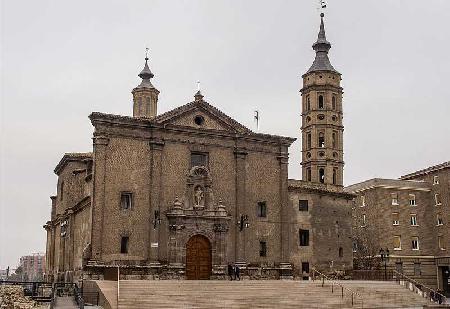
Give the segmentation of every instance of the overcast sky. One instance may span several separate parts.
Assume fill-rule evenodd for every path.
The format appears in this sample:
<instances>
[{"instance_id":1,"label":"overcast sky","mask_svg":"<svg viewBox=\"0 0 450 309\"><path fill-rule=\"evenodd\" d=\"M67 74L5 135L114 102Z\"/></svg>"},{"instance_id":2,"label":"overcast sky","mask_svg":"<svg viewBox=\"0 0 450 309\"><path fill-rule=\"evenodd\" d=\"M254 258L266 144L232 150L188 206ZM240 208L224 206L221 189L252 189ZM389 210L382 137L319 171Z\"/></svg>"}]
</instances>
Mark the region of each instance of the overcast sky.
<instances>
[{"instance_id":1,"label":"overcast sky","mask_svg":"<svg viewBox=\"0 0 450 309\"><path fill-rule=\"evenodd\" d=\"M45 232L42 226L50 217L50 195L55 194L57 178L52 171L65 152L83 152L92 150L92 128L87 116L93 111L125 115L132 114L132 97L130 91L141 82L137 76L143 66L145 46L150 48L150 66L155 76L153 84L161 91L158 108L161 113L191 101L199 79L206 100L246 126L254 129L253 110L259 109L261 117L261 132L300 138L300 100L301 76L313 62L314 54L311 45L316 40L320 20L316 0L269 1L212 1L45 1L1 0L1 100L0 267L17 265L19 256L45 250ZM398 177L406 173L450 160L450 62L448 54L450 47L450 0L329 0L325 23L328 40L333 44L330 54L332 65L343 74L344 102L345 185L376 177ZM300 178L300 139L290 148L290 178Z\"/></svg>"}]
</instances>

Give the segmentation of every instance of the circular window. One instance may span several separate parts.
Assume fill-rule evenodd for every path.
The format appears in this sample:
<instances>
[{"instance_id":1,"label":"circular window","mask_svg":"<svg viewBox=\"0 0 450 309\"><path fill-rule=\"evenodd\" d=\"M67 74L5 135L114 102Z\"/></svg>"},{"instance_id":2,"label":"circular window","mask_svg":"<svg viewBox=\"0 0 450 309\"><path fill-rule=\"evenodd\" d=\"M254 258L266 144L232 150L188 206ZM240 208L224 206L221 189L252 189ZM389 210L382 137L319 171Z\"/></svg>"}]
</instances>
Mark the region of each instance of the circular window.
<instances>
[{"instance_id":1,"label":"circular window","mask_svg":"<svg viewBox=\"0 0 450 309\"><path fill-rule=\"evenodd\" d=\"M306 154L307 158L311 158L311 153L309 152Z\"/></svg>"},{"instance_id":2,"label":"circular window","mask_svg":"<svg viewBox=\"0 0 450 309\"><path fill-rule=\"evenodd\" d=\"M321 80L322 76L322 75L320 75L319 77Z\"/></svg>"},{"instance_id":3,"label":"circular window","mask_svg":"<svg viewBox=\"0 0 450 309\"><path fill-rule=\"evenodd\" d=\"M311 119L308 115L306 118L306 122L310 122L311 120Z\"/></svg>"},{"instance_id":4,"label":"circular window","mask_svg":"<svg viewBox=\"0 0 450 309\"><path fill-rule=\"evenodd\" d=\"M332 119L333 121L337 121L337 117L334 115L333 114Z\"/></svg>"},{"instance_id":5,"label":"circular window","mask_svg":"<svg viewBox=\"0 0 450 309\"><path fill-rule=\"evenodd\" d=\"M335 158L339 157L338 156L338 155L335 151L333 154L334 159Z\"/></svg>"},{"instance_id":6,"label":"circular window","mask_svg":"<svg viewBox=\"0 0 450 309\"><path fill-rule=\"evenodd\" d=\"M195 116L194 120L195 124L199 125L200 126L204 124L204 117L200 115L196 115L198 116Z\"/></svg>"},{"instance_id":7,"label":"circular window","mask_svg":"<svg viewBox=\"0 0 450 309\"><path fill-rule=\"evenodd\" d=\"M320 114L316 117L320 120L324 120L325 119L325 115L321 114Z\"/></svg>"},{"instance_id":8,"label":"circular window","mask_svg":"<svg viewBox=\"0 0 450 309\"><path fill-rule=\"evenodd\" d=\"M323 152L319 152L319 156L322 157L326 154Z\"/></svg>"}]
</instances>

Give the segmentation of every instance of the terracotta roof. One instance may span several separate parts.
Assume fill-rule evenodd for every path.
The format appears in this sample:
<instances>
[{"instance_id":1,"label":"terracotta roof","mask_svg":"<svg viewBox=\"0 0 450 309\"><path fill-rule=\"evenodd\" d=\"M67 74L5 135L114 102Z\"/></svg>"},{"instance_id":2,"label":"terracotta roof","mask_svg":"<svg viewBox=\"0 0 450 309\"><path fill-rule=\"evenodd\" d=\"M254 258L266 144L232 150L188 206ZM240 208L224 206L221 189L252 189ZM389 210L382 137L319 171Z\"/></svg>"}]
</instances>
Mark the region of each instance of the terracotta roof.
<instances>
[{"instance_id":1,"label":"terracotta roof","mask_svg":"<svg viewBox=\"0 0 450 309\"><path fill-rule=\"evenodd\" d=\"M92 160L93 156L93 152L85 152L81 153L65 153L62 158L57 165L54 170L55 174L59 175L59 174L66 164L72 161L77 161Z\"/></svg>"},{"instance_id":2,"label":"terracotta roof","mask_svg":"<svg viewBox=\"0 0 450 309\"><path fill-rule=\"evenodd\" d=\"M418 171L401 176L400 179L405 180L414 178L418 176L421 176L426 175L433 172L447 168L450 168L450 161L448 161L440 164L429 167Z\"/></svg>"}]
</instances>

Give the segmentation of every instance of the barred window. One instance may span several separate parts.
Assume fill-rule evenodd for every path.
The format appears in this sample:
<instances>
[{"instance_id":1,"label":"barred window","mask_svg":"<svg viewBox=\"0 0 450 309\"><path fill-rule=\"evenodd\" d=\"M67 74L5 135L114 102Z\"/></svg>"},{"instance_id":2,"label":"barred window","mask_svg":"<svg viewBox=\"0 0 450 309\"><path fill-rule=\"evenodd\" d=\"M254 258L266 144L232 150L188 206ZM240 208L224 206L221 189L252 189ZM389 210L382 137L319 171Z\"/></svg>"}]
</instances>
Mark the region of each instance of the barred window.
<instances>
[{"instance_id":1,"label":"barred window","mask_svg":"<svg viewBox=\"0 0 450 309\"><path fill-rule=\"evenodd\" d=\"M121 195L121 199L120 206L122 210L128 210L132 208L132 193L128 192L122 192Z\"/></svg>"},{"instance_id":2,"label":"barred window","mask_svg":"<svg viewBox=\"0 0 450 309\"><path fill-rule=\"evenodd\" d=\"M308 211L308 200L299 200L299 211Z\"/></svg>"},{"instance_id":3,"label":"barred window","mask_svg":"<svg viewBox=\"0 0 450 309\"><path fill-rule=\"evenodd\" d=\"M267 217L267 206L265 201L260 201L262 202L258 202L257 207L257 216L260 217Z\"/></svg>"},{"instance_id":4,"label":"barred window","mask_svg":"<svg viewBox=\"0 0 450 309\"><path fill-rule=\"evenodd\" d=\"M309 246L309 230L300 229L299 232L299 240L300 246Z\"/></svg>"}]
</instances>

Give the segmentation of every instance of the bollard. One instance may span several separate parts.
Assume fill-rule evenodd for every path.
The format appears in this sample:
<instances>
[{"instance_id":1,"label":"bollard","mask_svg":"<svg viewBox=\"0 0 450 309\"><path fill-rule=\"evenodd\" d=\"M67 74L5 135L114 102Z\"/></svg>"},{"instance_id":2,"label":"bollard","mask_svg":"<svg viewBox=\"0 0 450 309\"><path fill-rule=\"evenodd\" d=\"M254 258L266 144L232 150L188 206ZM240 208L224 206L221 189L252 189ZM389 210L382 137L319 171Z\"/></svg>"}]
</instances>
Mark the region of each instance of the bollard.
<instances>
[{"instance_id":1,"label":"bollard","mask_svg":"<svg viewBox=\"0 0 450 309\"><path fill-rule=\"evenodd\" d=\"M334 287L333 282L331 285L332 289L332 293L334 293Z\"/></svg>"},{"instance_id":2,"label":"bollard","mask_svg":"<svg viewBox=\"0 0 450 309\"><path fill-rule=\"evenodd\" d=\"M354 301L353 292L351 295L351 301L352 307L354 305Z\"/></svg>"},{"instance_id":3,"label":"bollard","mask_svg":"<svg viewBox=\"0 0 450 309\"><path fill-rule=\"evenodd\" d=\"M342 286L341 289L341 297L344 298L344 290Z\"/></svg>"},{"instance_id":4,"label":"bollard","mask_svg":"<svg viewBox=\"0 0 450 309\"><path fill-rule=\"evenodd\" d=\"M324 285L324 276L322 276L322 288Z\"/></svg>"}]
</instances>

